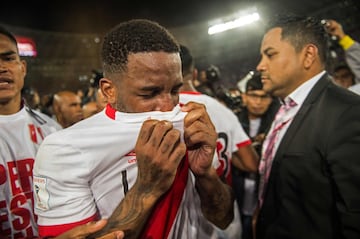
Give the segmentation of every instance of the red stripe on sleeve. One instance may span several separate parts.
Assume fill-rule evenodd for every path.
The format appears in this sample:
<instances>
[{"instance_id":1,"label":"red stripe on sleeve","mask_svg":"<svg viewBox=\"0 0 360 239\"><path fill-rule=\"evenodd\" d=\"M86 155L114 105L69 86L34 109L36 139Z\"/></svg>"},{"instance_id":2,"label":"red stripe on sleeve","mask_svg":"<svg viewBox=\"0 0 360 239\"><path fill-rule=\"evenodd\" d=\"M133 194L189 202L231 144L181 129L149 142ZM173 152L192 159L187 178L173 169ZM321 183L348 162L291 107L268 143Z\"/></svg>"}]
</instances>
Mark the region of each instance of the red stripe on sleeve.
<instances>
[{"instance_id":1,"label":"red stripe on sleeve","mask_svg":"<svg viewBox=\"0 0 360 239\"><path fill-rule=\"evenodd\" d=\"M253 144L252 143L252 142L249 138L249 140L241 142L241 143L236 144L237 147L239 148Z\"/></svg>"},{"instance_id":2,"label":"red stripe on sleeve","mask_svg":"<svg viewBox=\"0 0 360 239\"><path fill-rule=\"evenodd\" d=\"M95 220L97 219L97 214L83 220L77 222L66 224L54 225L48 226L38 225L39 233L40 237L53 237L58 236L63 233L77 226L82 225Z\"/></svg>"}]
</instances>

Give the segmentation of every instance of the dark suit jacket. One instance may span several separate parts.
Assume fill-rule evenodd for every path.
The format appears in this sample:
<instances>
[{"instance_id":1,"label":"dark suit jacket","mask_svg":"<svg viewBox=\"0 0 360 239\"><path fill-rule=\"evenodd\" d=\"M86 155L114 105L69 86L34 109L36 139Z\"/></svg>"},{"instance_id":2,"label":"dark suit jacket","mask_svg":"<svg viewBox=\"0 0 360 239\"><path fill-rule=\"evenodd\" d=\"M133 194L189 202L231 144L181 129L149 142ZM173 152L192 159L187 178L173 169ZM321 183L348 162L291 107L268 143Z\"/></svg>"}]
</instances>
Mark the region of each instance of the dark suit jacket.
<instances>
[{"instance_id":1,"label":"dark suit jacket","mask_svg":"<svg viewBox=\"0 0 360 239\"><path fill-rule=\"evenodd\" d=\"M319 80L305 100L283 138L275 155L263 205L257 218L256 233L258 239L280 239L284 238L299 239L319 239L360 238L360 97L345 89L339 87L332 83L326 74Z\"/></svg>"}]
</instances>

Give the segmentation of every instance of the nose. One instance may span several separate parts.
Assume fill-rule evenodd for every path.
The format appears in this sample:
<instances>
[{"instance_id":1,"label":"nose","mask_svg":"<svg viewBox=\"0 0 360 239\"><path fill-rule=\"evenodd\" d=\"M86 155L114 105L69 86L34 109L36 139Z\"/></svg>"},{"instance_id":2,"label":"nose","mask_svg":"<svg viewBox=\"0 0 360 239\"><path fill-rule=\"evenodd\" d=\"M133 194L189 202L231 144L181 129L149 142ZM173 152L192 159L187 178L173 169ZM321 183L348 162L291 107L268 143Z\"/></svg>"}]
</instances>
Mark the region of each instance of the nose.
<instances>
[{"instance_id":1,"label":"nose","mask_svg":"<svg viewBox=\"0 0 360 239\"><path fill-rule=\"evenodd\" d=\"M79 104L78 106L77 104L76 111L79 112L83 112L83 110L81 106L81 104Z\"/></svg>"},{"instance_id":2,"label":"nose","mask_svg":"<svg viewBox=\"0 0 360 239\"><path fill-rule=\"evenodd\" d=\"M1 59L0 62L0 72L6 72L7 70L7 69L5 65Z\"/></svg>"},{"instance_id":3,"label":"nose","mask_svg":"<svg viewBox=\"0 0 360 239\"><path fill-rule=\"evenodd\" d=\"M173 109L177 103L173 96L170 94L165 94L157 100L157 104L155 108L156 111L160 111L164 112L173 110Z\"/></svg>"},{"instance_id":4,"label":"nose","mask_svg":"<svg viewBox=\"0 0 360 239\"><path fill-rule=\"evenodd\" d=\"M265 65L262 58L261 59L258 64L256 68L257 71L262 72L264 71L265 67Z\"/></svg>"}]
</instances>

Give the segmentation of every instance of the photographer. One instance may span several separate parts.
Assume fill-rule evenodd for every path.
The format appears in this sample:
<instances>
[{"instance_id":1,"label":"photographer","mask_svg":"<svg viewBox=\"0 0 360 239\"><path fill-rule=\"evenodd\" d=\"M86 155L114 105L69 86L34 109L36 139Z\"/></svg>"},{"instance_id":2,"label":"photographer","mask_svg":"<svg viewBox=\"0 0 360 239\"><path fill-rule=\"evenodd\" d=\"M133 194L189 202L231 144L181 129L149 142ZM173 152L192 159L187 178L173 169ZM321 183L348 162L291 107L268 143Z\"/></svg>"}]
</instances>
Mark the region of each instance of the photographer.
<instances>
[{"instance_id":1,"label":"photographer","mask_svg":"<svg viewBox=\"0 0 360 239\"><path fill-rule=\"evenodd\" d=\"M219 88L219 90L217 92L217 99L224 104L236 114L238 114L241 112L243 105L241 94L241 92L236 88L232 88L228 89L221 85Z\"/></svg>"},{"instance_id":2,"label":"photographer","mask_svg":"<svg viewBox=\"0 0 360 239\"><path fill-rule=\"evenodd\" d=\"M360 45L357 41L353 40L350 36L345 33L343 29L341 24L334 20L326 20L325 27L326 31L337 39L339 44L342 48L344 51L345 55L345 59L352 72L354 73L355 77L355 84L359 84L360 82ZM354 87L359 87L357 86L352 86L350 89Z\"/></svg>"},{"instance_id":3,"label":"photographer","mask_svg":"<svg viewBox=\"0 0 360 239\"><path fill-rule=\"evenodd\" d=\"M87 85L85 89L81 89L82 93L81 100L81 105L85 105L87 103L92 101L96 101L97 96L97 92L99 88L99 82L102 77L103 77L103 73L99 71L96 70L92 70L92 77L90 78L89 85Z\"/></svg>"},{"instance_id":4,"label":"photographer","mask_svg":"<svg viewBox=\"0 0 360 239\"><path fill-rule=\"evenodd\" d=\"M217 98L217 93L216 88L214 84L220 81L221 77L219 68L213 65L209 65L211 66L204 71L200 71L199 78L199 84L195 87L197 88L195 89L204 94Z\"/></svg>"}]
</instances>

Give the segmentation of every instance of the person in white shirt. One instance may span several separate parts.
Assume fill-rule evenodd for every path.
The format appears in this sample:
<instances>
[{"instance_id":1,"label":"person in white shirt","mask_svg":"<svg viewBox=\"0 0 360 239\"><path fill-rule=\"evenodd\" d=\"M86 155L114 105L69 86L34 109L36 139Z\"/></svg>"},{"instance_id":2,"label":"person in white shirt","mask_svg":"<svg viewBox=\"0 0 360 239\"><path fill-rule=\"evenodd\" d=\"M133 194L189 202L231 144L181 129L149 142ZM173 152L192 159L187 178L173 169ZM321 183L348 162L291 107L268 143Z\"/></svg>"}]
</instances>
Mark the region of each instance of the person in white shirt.
<instances>
[{"instance_id":1,"label":"person in white shirt","mask_svg":"<svg viewBox=\"0 0 360 239\"><path fill-rule=\"evenodd\" d=\"M33 212L34 207L32 171L36 153L40 145L47 136L61 129L60 125L46 115L32 109L27 106L21 96L21 90L24 85L24 80L27 70L25 61L20 59L16 38L10 31L0 26L0 216L0 238L37 238L39 235L36 221L36 217ZM99 222L81 226L61 235L56 239L79 238L84 238L92 232L99 230L104 227L106 221L99 221ZM118 234L119 238L122 234Z\"/></svg>"},{"instance_id":2,"label":"person in white shirt","mask_svg":"<svg viewBox=\"0 0 360 239\"><path fill-rule=\"evenodd\" d=\"M179 90L183 83L178 43L170 33L156 22L142 19L135 19L121 23L113 28L105 35L102 47L103 77L100 81L100 87L109 104L103 111L45 139L37 154L33 172L35 185L38 189L35 210L38 216L40 236L54 236L71 228L101 218L107 218L109 221L105 228L93 236L99 236L106 232L120 229L124 230L126 238L205 238L197 228L205 221L209 221L220 228L226 228L233 218L233 208L234 198L230 187L221 181L216 172L215 168L219 162L215 152L217 135L214 127L203 105L191 102L183 106L179 106Z\"/></svg>"}]
</instances>

